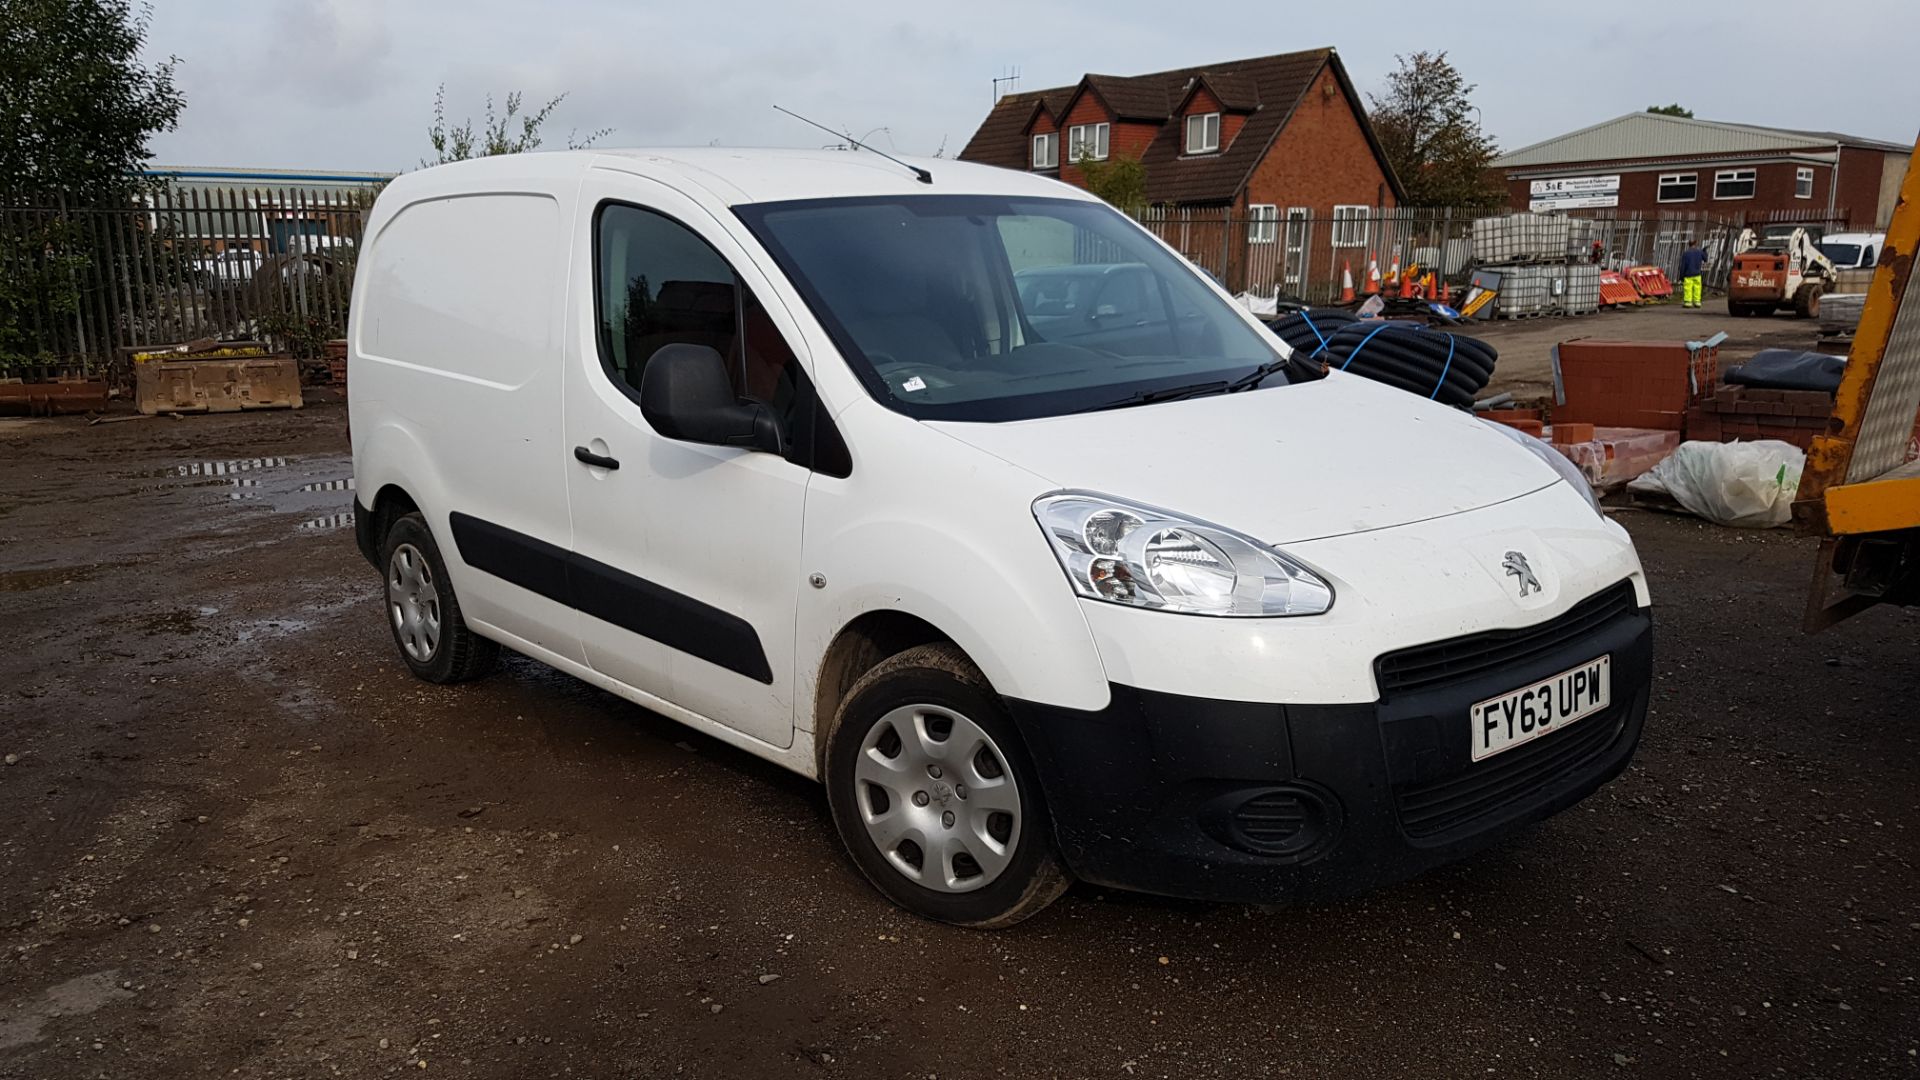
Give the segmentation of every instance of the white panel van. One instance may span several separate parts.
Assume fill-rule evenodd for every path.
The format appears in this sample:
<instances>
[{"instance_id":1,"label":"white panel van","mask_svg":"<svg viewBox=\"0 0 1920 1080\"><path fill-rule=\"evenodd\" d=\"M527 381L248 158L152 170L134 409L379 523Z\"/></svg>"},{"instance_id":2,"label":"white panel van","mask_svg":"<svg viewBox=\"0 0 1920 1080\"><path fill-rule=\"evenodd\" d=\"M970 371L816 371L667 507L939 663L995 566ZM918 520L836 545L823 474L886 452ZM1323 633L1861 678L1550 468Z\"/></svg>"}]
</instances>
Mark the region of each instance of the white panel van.
<instances>
[{"instance_id":1,"label":"white panel van","mask_svg":"<svg viewBox=\"0 0 1920 1080\"><path fill-rule=\"evenodd\" d=\"M1176 896L1268 902L1352 893L1458 858L1576 802L1625 768L1641 732L1652 674L1648 588L1631 542L1557 453L1464 413L1300 358L1171 249L1085 191L1030 174L948 161L897 162L869 153L707 150L518 154L429 169L393 180L371 213L352 300L350 403L360 548L385 577L384 617L409 668L435 683L477 678L505 646L822 782L852 860L887 897L925 916L977 927L1005 926L1044 906L1076 879Z\"/></svg>"}]
</instances>

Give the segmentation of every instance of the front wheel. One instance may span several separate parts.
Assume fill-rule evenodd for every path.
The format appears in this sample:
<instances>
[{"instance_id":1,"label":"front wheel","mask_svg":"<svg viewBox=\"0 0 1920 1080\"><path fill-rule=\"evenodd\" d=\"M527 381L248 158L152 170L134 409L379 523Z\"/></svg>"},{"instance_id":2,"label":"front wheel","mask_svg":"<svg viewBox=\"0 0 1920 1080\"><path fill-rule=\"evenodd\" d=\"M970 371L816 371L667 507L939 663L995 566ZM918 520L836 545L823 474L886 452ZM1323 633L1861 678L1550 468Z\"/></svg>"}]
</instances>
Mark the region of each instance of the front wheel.
<instances>
[{"instance_id":1,"label":"front wheel","mask_svg":"<svg viewBox=\"0 0 1920 1080\"><path fill-rule=\"evenodd\" d=\"M1803 285L1796 295L1794 302L1794 313L1797 318L1804 319L1818 317L1822 296L1824 291L1821 285L1813 283Z\"/></svg>"},{"instance_id":2,"label":"front wheel","mask_svg":"<svg viewBox=\"0 0 1920 1080\"><path fill-rule=\"evenodd\" d=\"M880 891L904 908L936 920L981 929L1008 927L1041 910L1065 891L1070 881L1053 850L1045 801L1022 742L1004 706L978 669L954 646L942 643L916 647L883 661L855 684L845 699L827 744L824 777L836 827L856 864Z\"/></svg>"}]
</instances>

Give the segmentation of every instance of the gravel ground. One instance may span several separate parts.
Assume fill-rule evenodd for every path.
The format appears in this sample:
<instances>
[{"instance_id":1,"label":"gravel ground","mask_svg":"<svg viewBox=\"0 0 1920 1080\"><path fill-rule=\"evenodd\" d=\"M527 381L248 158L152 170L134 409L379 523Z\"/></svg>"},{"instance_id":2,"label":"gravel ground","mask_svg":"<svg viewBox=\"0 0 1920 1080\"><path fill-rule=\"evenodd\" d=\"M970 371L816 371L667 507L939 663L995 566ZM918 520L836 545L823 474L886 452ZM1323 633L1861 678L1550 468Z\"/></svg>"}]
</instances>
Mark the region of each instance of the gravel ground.
<instances>
[{"instance_id":1,"label":"gravel ground","mask_svg":"<svg viewBox=\"0 0 1920 1080\"><path fill-rule=\"evenodd\" d=\"M1879 609L1814 639L1797 629L1813 547L1788 533L1735 533L1679 518L1626 511L1659 603L1655 710L1634 767L1585 803L1473 861L1349 903L1290 910L1176 903L1079 887L1039 917L1003 934L974 934L914 920L880 901L840 853L818 788L533 662L514 658L489 680L450 690L411 681L381 624L375 575L352 549L343 409L322 404L301 412L118 423L0 422L0 1077L365 1076L426 1068L462 1076L1248 1077L1685 1076L1853 1078L1920 1075L1920 874L1916 870L1920 616Z\"/></svg>"}]
</instances>

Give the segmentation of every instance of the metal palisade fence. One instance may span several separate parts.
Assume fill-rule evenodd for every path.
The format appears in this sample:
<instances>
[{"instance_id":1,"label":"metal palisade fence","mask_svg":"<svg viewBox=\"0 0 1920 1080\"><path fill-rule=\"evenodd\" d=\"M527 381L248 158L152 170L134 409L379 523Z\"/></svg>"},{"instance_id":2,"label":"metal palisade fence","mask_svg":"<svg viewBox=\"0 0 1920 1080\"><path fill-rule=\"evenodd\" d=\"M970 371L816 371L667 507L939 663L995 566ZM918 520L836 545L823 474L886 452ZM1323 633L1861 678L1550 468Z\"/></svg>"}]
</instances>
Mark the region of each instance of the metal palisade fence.
<instances>
[{"instance_id":1,"label":"metal palisade fence","mask_svg":"<svg viewBox=\"0 0 1920 1080\"><path fill-rule=\"evenodd\" d=\"M1395 267L1435 273L1457 285L1472 267L1501 264L1509 255L1486 244L1489 218L1517 218L1555 224L1552 244L1532 249L1523 262L1596 263L1609 270L1650 264L1672 273L1684 248L1697 239L1707 254L1706 284L1716 289L1725 287L1733 244L1742 229L1790 220L1835 229L1844 227L1844 216L1768 214L1745 218L1698 212L1589 212L1562 216L1448 208L1391 208L1339 207L1331 216L1306 209L1273 208L1271 215L1255 215L1227 207L1150 207L1135 213L1136 219L1232 291L1326 303L1339 300L1349 273L1357 294L1367 293L1373 272L1388 280Z\"/></svg>"},{"instance_id":2,"label":"metal palisade fence","mask_svg":"<svg viewBox=\"0 0 1920 1080\"><path fill-rule=\"evenodd\" d=\"M65 195L0 194L0 376L96 372L126 349L211 338L264 340L301 358L319 356L325 340L343 335L362 232L375 189L161 187L109 201L80 201ZM1435 272L1457 286L1474 266L1501 264L1508 254L1487 244L1490 217L1517 222L1523 234L1548 229L1555 239L1529 247L1526 262L1598 263L1609 270L1647 264L1671 271L1689 242L1700 239L1708 255L1708 287L1725 287L1733 241L1742 229L1792 220L1841 229L1844 213L1827 222L1777 213L1746 219L1701 213L1576 212L1566 216L1443 208L1375 208L1351 206L1326 214L1294 208L1148 207L1135 217L1232 291L1324 304L1340 299L1346 274L1363 295L1375 270L1385 281L1397 266ZM1087 250L1079 261L1100 262L1102 252Z\"/></svg>"},{"instance_id":3,"label":"metal palisade fence","mask_svg":"<svg viewBox=\"0 0 1920 1080\"><path fill-rule=\"evenodd\" d=\"M65 195L0 194L0 373L96 371L124 349L211 338L261 338L300 357L319 355L322 341L344 334L356 253L373 192L363 190L233 188L159 189L108 200L81 201Z\"/></svg>"}]
</instances>

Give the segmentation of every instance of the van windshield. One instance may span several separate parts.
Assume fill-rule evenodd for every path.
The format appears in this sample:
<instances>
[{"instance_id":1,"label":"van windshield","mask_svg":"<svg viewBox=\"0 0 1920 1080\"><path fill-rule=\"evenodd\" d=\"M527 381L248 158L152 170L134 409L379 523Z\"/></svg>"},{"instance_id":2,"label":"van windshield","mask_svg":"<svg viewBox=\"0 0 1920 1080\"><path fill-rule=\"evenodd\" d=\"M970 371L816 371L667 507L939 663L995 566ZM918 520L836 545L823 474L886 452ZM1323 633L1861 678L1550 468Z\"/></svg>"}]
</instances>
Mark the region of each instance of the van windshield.
<instances>
[{"instance_id":1,"label":"van windshield","mask_svg":"<svg viewBox=\"0 0 1920 1080\"><path fill-rule=\"evenodd\" d=\"M1837 266L1847 268L1858 267L1861 263L1861 244L1825 242L1817 245L1821 252Z\"/></svg>"},{"instance_id":2,"label":"van windshield","mask_svg":"<svg viewBox=\"0 0 1920 1080\"><path fill-rule=\"evenodd\" d=\"M735 211L773 255L877 401L915 418L972 421L1013 420L1125 405L1217 388L1279 358L1276 343L1203 283L1192 266L1156 243L1109 206L1080 200L928 195L750 204Z\"/></svg>"}]
</instances>

